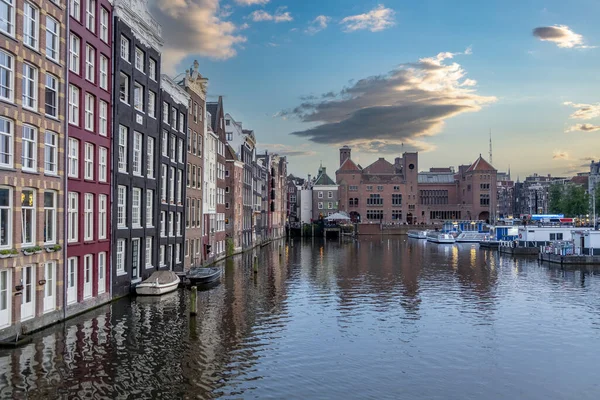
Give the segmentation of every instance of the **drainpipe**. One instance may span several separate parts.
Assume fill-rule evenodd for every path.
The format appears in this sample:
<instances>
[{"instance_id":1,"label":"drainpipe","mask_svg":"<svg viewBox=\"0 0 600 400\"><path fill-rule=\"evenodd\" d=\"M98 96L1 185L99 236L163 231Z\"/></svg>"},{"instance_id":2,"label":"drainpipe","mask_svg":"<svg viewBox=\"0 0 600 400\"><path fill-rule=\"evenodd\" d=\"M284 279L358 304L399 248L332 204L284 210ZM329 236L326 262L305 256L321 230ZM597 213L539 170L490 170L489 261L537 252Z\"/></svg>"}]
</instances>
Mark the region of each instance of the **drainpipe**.
<instances>
[{"instance_id":1,"label":"drainpipe","mask_svg":"<svg viewBox=\"0 0 600 400\"><path fill-rule=\"evenodd\" d=\"M68 141L69 137L68 132L68 117L69 81L69 68L70 40L70 2L66 2L65 12L66 18L66 35L65 58L65 91L66 95L64 101L64 127L63 176L64 181L63 202L63 275L63 320L67 319L67 285L68 279L67 266L68 268L67 260L68 234L67 230L68 222L68 175L67 171L68 165Z\"/></svg>"}]
</instances>

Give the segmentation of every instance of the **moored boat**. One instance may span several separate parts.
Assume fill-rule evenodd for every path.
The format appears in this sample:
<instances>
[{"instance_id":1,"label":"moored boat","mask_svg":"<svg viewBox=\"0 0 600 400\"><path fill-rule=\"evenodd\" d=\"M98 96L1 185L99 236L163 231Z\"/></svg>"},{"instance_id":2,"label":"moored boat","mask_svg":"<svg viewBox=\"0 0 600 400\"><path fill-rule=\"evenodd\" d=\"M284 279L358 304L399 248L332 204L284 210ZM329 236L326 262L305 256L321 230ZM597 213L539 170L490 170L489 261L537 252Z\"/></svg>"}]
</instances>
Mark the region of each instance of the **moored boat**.
<instances>
[{"instance_id":1,"label":"moored boat","mask_svg":"<svg viewBox=\"0 0 600 400\"><path fill-rule=\"evenodd\" d=\"M189 271L186 277L192 285L205 284L213 283L219 279L221 275L221 269L216 267L211 267L209 268L196 268Z\"/></svg>"},{"instance_id":2,"label":"moored boat","mask_svg":"<svg viewBox=\"0 0 600 400\"><path fill-rule=\"evenodd\" d=\"M431 231L427 233L427 241L440 244L450 244L455 243L455 238L452 234L435 231Z\"/></svg>"},{"instance_id":3,"label":"moored boat","mask_svg":"<svg viewBox=\"0 0 600 400\"><path fill-rule=\"evenodd\" d=\"M463 243L480 243L490 237L488 233L480 232L462 232L455 238L456 242Z\"/></svg>"},{"instance_id":4,"label":"moored boat","mask_svg":"<svg viewBox=\"0 0 600 400\"><path fill-rule=\"evenodd\" d=\"M148 278L136 286L136 293L139 295L157 296L175 291L180 283L180 279L178 275L172 271L156 271Z\"/></svg>"},{"instance_id":5,"label":"moored boat","mask_svg":"<svg viewBox=\"0 0 600 400\"><path fill-rule=\"evenodd\" d=\"M427 235L428 231L426 230L409 230L408 232L408 236L409 238L422 239L427 239Z\"/></svg>"}]
</instances>

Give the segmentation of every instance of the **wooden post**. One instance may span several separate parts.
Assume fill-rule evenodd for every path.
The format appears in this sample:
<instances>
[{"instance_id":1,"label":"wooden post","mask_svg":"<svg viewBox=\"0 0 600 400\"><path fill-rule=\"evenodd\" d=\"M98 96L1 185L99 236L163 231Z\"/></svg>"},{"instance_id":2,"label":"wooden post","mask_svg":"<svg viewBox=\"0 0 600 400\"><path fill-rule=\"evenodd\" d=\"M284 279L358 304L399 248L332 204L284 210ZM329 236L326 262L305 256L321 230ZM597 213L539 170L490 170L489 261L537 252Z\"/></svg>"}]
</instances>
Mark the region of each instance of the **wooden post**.
<instances>
[{"instance_id":1,"label":"wooden post","mask_svg":"<svg viewBox=\"0 0 600 400\"><path fill-rule=\"evenodd\" d=\"M253 270L254 274L257 274L258 272L258 258L255 254L254 259L253 266Z\"/></svg>"},{"instance_id":2,"label":"wooden post","mask_svg":"<svg viewBox=\"0 0 600 400\"><path fill-rule=\"evenodd\" d=\"M190 316L194 316L197 315L197 289L196 285L191 287L190 304Z\"/></svg>"}]
</instances>

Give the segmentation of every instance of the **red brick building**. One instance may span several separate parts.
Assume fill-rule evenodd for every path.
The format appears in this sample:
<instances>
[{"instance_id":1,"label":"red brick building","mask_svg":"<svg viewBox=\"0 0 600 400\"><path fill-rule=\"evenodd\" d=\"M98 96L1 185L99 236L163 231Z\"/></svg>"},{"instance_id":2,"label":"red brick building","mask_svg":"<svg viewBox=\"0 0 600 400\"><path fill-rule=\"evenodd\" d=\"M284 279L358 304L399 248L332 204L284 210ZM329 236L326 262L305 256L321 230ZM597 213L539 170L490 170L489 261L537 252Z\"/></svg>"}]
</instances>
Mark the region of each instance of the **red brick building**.
<instances>
[{"instance_id":1,"label":"red brick building","mask_svg":"<svg viewBox=\"0 0 600 400\"><path fill-rule=\"evenodd\" d=\"M241 251L243 243L244 224L244 163L239 160L235 152L231 146L227 143L226 150L226 159L225 174L226 178L225 197L225 225L227 238L233 240L234 251Z\"/></svg>"}]
</instances>

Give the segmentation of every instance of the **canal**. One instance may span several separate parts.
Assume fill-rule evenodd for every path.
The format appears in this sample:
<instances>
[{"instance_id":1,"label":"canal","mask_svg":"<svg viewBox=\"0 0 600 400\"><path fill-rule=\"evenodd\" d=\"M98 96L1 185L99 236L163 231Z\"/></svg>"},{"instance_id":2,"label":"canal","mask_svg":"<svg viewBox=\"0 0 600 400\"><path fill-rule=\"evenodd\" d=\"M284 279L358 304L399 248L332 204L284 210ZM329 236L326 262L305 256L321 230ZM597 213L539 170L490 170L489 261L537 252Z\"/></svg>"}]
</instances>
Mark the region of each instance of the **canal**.
<instances>
[{"instance_id":1,"label":"canal","mask_svg":"<svg viewBox=\"0 0 600 400\"><path fill-rule=\"evenodd\" d=\"M310 399L596 399L600 396L600 382L597 378L600 349L600 277L592 271L563 271L540 264L535 260L515 260L468 245L437 245L404 238L387 240L380 237L355 241L295 241L292 246L283 244L280 258L277 241L258 252L260 268L255 276L250 252L222 263L225 273L219 286L198 293L199 314L190 320L188 291L182 290L159 299L140 298L124 299L35 334L32 344L13 350L0 350L0 399L96 398L167 399L245 398Z\"/></svg>"}]
</instances>

